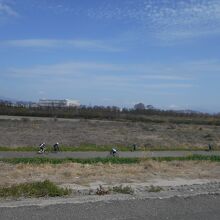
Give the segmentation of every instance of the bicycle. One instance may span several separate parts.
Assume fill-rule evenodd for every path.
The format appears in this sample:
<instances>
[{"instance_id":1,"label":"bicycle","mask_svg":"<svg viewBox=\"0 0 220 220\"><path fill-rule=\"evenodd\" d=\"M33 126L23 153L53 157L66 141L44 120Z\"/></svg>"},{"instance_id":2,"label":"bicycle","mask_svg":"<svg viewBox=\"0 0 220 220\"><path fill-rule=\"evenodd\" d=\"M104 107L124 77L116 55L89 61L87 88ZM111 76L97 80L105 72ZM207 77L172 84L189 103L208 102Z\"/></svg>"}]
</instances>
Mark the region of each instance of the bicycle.
<instances>
[{"instance_id":1,"label":"bicycle","mask_svg":"<svg viewBox=\"0 0 220 220\"><path fill-rule=\"evenodd\" d=\"M45 154L46 150L46 146L45 143L43 143L39 145L40 150L36 153L40 154Z\"/></svg>"},{"instance_id":2,"label":"bicycle","mask_svg":"<svg viewBox=\"0 0 220 220\"><path fill-rule=\"evenodd\" d=\"M41 150L41 149L36 153L41 154L47 153L46 152L46 150Z\"/></svg>"},{"instance_id":3,"label":"bicycle","mask_svg":"<svg viewBox=\"0 0 220 220\"><path fill-rule=\"evenodd\" d=\"M116 151L110 150L112 151L110 151L108 156L111 157L117 157L118 158L119 157L119 153Z\"/></svg>"},{"instance_id":4,"label":"bicycle","mask_svg":"<svg viewBox=\"0 0 220 220\"><path fill-rule=\"evenodd\" d=\"M53 145L53 152L56 153L61 150L59 148L59 143L57 141L57 143Z\"/></svg>"}]
</instances>

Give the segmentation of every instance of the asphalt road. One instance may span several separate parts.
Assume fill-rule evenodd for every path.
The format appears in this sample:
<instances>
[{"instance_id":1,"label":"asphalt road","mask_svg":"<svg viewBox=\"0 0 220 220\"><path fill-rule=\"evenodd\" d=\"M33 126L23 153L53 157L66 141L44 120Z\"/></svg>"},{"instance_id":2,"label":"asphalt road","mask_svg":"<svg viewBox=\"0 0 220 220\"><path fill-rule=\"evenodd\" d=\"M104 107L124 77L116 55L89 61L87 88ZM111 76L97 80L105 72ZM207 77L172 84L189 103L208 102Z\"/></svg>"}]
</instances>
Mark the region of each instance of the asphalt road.
<instances>
[{"instance_id":1,"label":"asphalt road","mask_svg":"<svg viewBox=\"0 0 220 220\"><path fill-rule=\"evenodd\" d=\"M185 197L175 197L164 199L125 200L111 201L105 201L89 203L75 204L64 204L45 206L38 206L16 207L10 208L6 207L0 208L0 220L14 220L18 219L27 220L37 220L42 219L53 220L60 219L65 220L70 219L99 220L120 220L124 219L129 220L139 220L144 219L161 220L165 219L174 220L206 220L210 219L215 220L220 220L220 195L202 195L198 196L183 198Z\"/></svg>"},{"instance_id":2,"label":"asphalt road","mask_svg":"<svg viewBox=\"0 0 220 220\"><path fill-rule=\"evenodd\" d=\"M59 152L57 153L47 152L44 154L39 154L36 152L0 152L0 158L28 158L39 157L60 158L95 158L99 157L101 158L105 158L109 156L109 152ZM150 157L148 158L155 157L182 157L194 154L201 155L216 155L220 156L220 151L213 151L209 152L205 151L150 151L146 152L142 151L138 151L134 152L119 152L119 157L124 158L141 158Z\"/></svg>"}]
</instances>

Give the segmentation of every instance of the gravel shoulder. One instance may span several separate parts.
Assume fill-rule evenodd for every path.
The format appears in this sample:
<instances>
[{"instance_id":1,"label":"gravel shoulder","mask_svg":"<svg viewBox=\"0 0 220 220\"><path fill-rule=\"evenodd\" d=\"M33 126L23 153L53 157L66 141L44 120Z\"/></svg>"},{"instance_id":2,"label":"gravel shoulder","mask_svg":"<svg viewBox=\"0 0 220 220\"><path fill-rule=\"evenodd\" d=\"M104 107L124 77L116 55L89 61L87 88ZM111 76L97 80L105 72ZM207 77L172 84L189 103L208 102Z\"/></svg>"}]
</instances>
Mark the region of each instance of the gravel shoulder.
<instances>
[{"instance_id":1,"label":"gravel shoulder","mask_svg":"<svg viewBox=\"0 0 220 220\"><path fill-rule=\"evenodd\" d=\"M36 206L43 207L58 204L79 204L88 203L103 202L136 200L155 199L166 199L176 197L180 197L187 198L202 195L213 195L220 196L220 180L193 180L189 181L182 179L176 179L171 181L167 180L166 181L154 180L154 186L160 186L161 190L158 192L153 192L149 191L150 187L150 183L126 184L123 184L123 186L130 185L134 191L132 194L124 194L116 193L100 196L95 194L96 190L96 186L98 189L100 182L93 183L88 187L83 187L78 185L72 184L64 184L60 187L67 187L76 191L71 196L58 198L47 198L29 199L25 198L13 199L0 199L0 208L8 208L21 207ZM111 185L104 185L103 187L107 189Z\"/></svg>"}]
</instances>

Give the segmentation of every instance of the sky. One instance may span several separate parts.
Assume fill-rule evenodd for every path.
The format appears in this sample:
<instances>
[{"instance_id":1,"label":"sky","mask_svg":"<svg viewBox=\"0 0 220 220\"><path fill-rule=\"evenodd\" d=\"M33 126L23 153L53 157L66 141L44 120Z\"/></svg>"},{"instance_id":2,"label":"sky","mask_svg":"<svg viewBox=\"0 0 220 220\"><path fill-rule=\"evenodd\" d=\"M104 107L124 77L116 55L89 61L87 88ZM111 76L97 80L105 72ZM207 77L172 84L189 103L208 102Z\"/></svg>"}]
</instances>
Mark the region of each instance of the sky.
<instances>
[{"instance_id":1,"label":"sky","mask_svg":"<svg viewBox=\"0 0 220 220\"><path fill-rule=\"evenodd\" d=\"M79 100L81 104L128 107L132 107L135 103L142 102L147 105L153 105L158 108L171 109L190 109L209 112L220 112L220 8L220 0L66 0L0 0L0 96L20 100L37 101L42 98L55 99L62 99L66 98Z\"/></svg>"}]
</instances>

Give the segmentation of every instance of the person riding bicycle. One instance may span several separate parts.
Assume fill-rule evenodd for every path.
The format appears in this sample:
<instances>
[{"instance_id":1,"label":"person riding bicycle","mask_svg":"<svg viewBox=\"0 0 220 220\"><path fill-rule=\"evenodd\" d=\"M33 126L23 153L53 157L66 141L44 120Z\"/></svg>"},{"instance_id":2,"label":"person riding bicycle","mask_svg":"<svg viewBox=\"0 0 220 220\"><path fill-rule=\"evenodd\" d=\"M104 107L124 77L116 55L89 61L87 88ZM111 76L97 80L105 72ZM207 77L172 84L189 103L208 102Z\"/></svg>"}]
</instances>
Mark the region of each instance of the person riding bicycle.
<instances>
[{"instance_id":1,"label":"person riding bicycle","mask_svg":"<svg viewBox=\"0 0 220 220\"><path fill-rule=\"evenodd\" d=\"M137 144L133 144L132 147L132 151L136 151L137 149Z\"/></svg>"},{"instance_id":2,"label":"person riding bicycle","mask_svg":"<svg viewBox=\"0 0 220 220\"><path fill-rule=\"evenodd\" d=\"M111 153L114 157L117 153L117 150L114 148L112 148Z\"/></svg>"},{"instance_id":3,"label":"person riding bicycle","mask_svg":"<svg viewBox=\"0 0 220 220\"><path fill-rule=\"evenodd\" d=\"M44 153L46 149L46 146L44 142L39 145L40 151L39 150L40 153Z\"/></svg>"},{"instance_id":4,"label":"person riding bicycle","mask_svg":"<svg viewBox=\"0 0 220 220\"><path fill-rule=\"evenodd\" d=\"M58 142L54 144L53 147L55 152L58 151L59 151L59 143Z\"/></svg>"}]
</instances>

